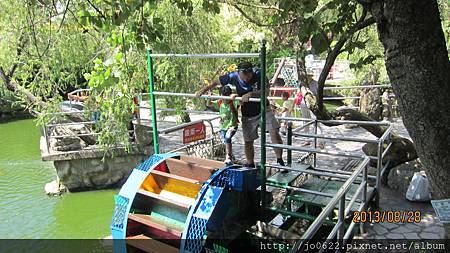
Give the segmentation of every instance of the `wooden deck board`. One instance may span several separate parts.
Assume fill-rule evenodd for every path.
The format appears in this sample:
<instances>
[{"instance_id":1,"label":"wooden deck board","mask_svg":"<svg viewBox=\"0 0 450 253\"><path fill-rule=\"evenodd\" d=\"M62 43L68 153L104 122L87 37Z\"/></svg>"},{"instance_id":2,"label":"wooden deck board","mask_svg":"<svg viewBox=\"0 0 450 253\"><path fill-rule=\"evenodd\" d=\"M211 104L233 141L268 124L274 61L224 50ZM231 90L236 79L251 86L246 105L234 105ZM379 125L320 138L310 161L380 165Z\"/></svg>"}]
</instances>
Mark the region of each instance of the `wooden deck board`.
<instances>
[{"instance_id":1,"label":"wooden deck board","mask_svg":"<svg viewBox=\"0 0 450 253\"><path fill-rule=\"evenodd\" d=\"M209 167L213 167L215 169L219 169L225 166L225 163L223 162L207 159L192 156L188 156L182 155L180 157L181 160L186 162L193 163Z\"/></svg>"},{"instance_id":2,"label":"wooden deck board","mask_svg":"<svg viewBox=\"0 0 450 253\"><path fill-rule=\"evenodd\" d=\"M132 236L127 237L127 244L144 251L150 253L178 253L179 249L176 248L159 241L153 239L142 234L138 235Z\"/></svg>"},{"instance_id":3,"label":"wooden deck board","mask_svg":"<svg viewBox=\"0 0 450 253\"><path fill-rule=\"evenodd\" d=\"M199 181L204 182L208 180L214 172L216 170L212 167L215 163L211 161L209 165L205 165L205 163L194 163L177 159L171 158L168 159L166 159L166 163L171 174L172 174Z\"/></svg>"},{"instance_id":4,"label":"wooden deck board","mask_svg":"<svg viewBox=\"0 0 450 253\"><path fill-rule=\"evenodd\" d=\"M323 193L336 194L345 182L337 181L331 181L314 177L309 179L303 184L300 187L305 189L323 192ZM310 193L295 192L289 196L294 200L304 202L310 204L321 206L326 206L330 201L332 197L322 196L317 195ZM359 185L353 184L350 188L346 195L347 198L352 198L357 189L358 189ZM355 212L360 206L360 203L355 202L350 209ZM368 187L367 196L371 196L370 195L373 190L373 187ZM346 207L350 201L346 199ZM358 197L357 201L362 198Z\"/></svg>"},{"instance_id":5,"label":"wooden deck board","mask_svg":"<svg viewBox=\"0 0 450 253\"><path fill-rule=\"evenodd\" d=\"M192 204L194 203L195 199L193 198L188 198L182 195L177 194L172 192L172 196L168 194L165 193L168 192L164 190L159 193L161 194L157 194L152 192L147 191L140 189L142 190L138 190L138 193L161 201L166 203L171 204L187 209L189 209Z\"/></svg>"},{"instance_id":6,"label":"wooden deck board","mask_svg":"<svg viewBox=\"0 0 450 253\"><path fill-rule=\"evenodd\" d=\"M156 239L180 239L181 237L182 229L174 224L173 223L165 222L161 219L155 219L149 215L141 214L134 214L130 213L128 217L129 220L136 222L145 226L145 230L152 234L152 236L159 237Z\"/></svg>"},{"instance_id":7,"label":"wooden deck board","mask_svg":"<svg viewBox=\"0 0 450 253\"><path fill-rule=\"evenodd\" d=\"M191 198L195 198L200 190L202 185L199 181L192 179L172 174L156 171L152 171L151 174L161 190L164 190L178 194Z\"/></svg>"},{"instance_id":8,"label":"wooden deck board","mask_svg":"<svg viewBox=\"0 0 450 253\"><path fill-rule=\"evenodd\" d=\"M278 172L273 175L267 179L267 182L275 185L282 186L287 186L291 185L292 182L302 174L303 173L292 171L288 171L290 172Z\"/></svg>"}]
</instances>

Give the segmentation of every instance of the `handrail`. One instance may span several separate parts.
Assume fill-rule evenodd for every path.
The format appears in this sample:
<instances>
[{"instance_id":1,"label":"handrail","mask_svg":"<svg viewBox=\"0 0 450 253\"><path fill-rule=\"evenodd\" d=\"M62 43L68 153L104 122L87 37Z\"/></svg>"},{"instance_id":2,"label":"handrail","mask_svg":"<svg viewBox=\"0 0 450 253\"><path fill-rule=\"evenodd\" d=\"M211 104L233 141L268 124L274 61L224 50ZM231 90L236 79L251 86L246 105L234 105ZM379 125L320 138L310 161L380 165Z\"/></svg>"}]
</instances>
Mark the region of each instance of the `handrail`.
<instances>
[{"instance_id":1,"label":"handrail","mask_svg":"<svg viewBox=\"0 0 450 253\"><path fill-rule=\"evenodd\" d=\"M338 156L348 157L355 158L364 158L364 156L360 155L348 154L350 153L345 152L341 152L333 151L335 152L328 151L324 151L320 149L315 148L295 147L287 145L268 143L265 145L268 147L283 149L297 151L307 152L323 154L327 155Z\"/></svg>"},{"instance_id":2,"label":"handrail","mask_svg":"<svg viewBox=\"0 0 450 253\"><path fill-rule=\"evenodd\" d=\"M373 88L389 88L391 87L390 83L389 85L368 85L354 86L350 86L332 87L324 87L324 90L333 90L350 89L356 89Z\"/></svg>"},{"instance_id":3,"label":"handrail","mask_svg":"<svg viewBox=\"0 0 450 253\"><path fill-rule=\"evenodd\" d=\"M220 118L220 116L219 116L208 119L202 119L190 122L185 123L172 127L167 128L162 130L158 130L158 133L161 134L166 134L177 131L186 127L189 126L204 122L205 121L209 122L209 124L211 124L210 121L212 121Z\"/></svg>"},{"instance_id":4,"label":"handrail","mask_svg":"<svg viewBox=\"0 0 450 253\"><path fill-rule=\"evenodd\" d=\"M294 133L293 134L294 136L303 137L309 137L333 140L351 141L353 142L372 143L378 143L378 140L372 139L357 138L351 137L346 137L336 136L338 137L325 135L313 134Z\"/></svg>"},{"instance_id":5,"label":"handrail","mask_svg":"<svg viewBox=\"0 0 450 253\"><path fill-rule=\"evenodd\" d=\"M351 96L347 97L324 97L323 100L338 100L353 99L361 99L361 97L359 96Z\"/></svg>"},{"instance_id":6,"label":"handrail","mask_svg":"<svg viewBox=\"0 0 450 253\"><path fill-rule=\"evenodd\" d=\"M167 96L186 97L194 98L209 99L229 99L230 97L231 96L227 96L207 95L202 95L197 97L195 94L187 93L180 93L168 92L154 91L153 93L154 95ZM249 101L252 102L260 102L260 99L258 98L250 98ZM242 97L235 97L235 100L242 101Z\"/></svg>"},{"instance_id":7,"label":"handrail","mask_svg":"<svg viewBox=\"0 0 450 253\"><path fill-rule=\"evenodd\" d=\"M170 53L166 54L162 53L152 53L148 55L153 58L162 57L167 57L188 58L255 58L260 56L260 54L258 53L218 53L198 54L182 54Z\"/></svg>"},{"instance_id":8,"label":"handrail","mask_svg":"<svg viewBox=\"0 0 450 253\"><path fill-rule=\"evenodd\" d=\"M302 239L307 239L312 238L312 236L318 229L323 222L329 215L329 214L335 207L338 203L339 200L343 197L345 193L347 193L351 185L352 184L363 169L368 163L370 159L366 157L360 164L358 167L350 177L343 185L338 191L335 196L327 205L319 215L316 220L312 223L306 232L302 235Z\"/></svg>"},{"instance_id":9,"label":"handrail","mask_svg":"<svg viewBox=\"0 0 450 253\"><path fill-rule=\"evenodd\" d=\"M151 53L150 56L154 58L159 57L168 57L189 58L250 58L259 57L259 53L225 53L205 54L157 54Z\"/></svg>"}]
</instances>

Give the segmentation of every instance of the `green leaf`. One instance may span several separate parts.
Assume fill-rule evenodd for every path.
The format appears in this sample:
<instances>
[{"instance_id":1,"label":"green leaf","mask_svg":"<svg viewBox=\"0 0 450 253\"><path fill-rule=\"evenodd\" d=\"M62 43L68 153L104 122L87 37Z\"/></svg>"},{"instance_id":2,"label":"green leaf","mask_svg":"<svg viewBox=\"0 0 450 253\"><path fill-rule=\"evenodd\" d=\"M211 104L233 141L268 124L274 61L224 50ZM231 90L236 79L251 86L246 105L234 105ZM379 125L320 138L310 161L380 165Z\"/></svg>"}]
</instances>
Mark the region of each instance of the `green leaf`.
<instances>
[{"instance_id":1,"label":"green leaf","mask_svg":"<svg viewBox=\"0 0 450 253\"><path fill-rule=\"evenodd\" d=\"M319 54L326 51L327 50L329 45L327 39L320 33L316 33L311 39L311 43L314 50L316 54Z\"/></svg>"}]
</instances>

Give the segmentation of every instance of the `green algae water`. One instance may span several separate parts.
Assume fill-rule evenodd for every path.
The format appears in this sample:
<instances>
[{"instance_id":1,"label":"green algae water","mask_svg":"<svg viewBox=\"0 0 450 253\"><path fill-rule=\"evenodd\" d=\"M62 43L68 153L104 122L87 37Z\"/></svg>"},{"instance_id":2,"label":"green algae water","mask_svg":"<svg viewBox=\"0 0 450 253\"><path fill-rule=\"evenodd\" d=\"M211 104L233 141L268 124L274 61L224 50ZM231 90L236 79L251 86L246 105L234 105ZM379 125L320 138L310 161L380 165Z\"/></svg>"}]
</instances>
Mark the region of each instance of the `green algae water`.
<instances>
[{"instance_id":1,"label":"green algae water","mask_svg":"<svg viewBox=\"0 0 450 253\"><path fill-rule=\"evenodd\" d=\"M52 162L42 162L40 157L39 144L40 133L33 120L21 120L7 123L0 123L0 238L31 239L73 239L90 238L94 239L103 238L110 235L109 227L114 207L113 197L119 190L107 190L76 193L67 193L59 197L48 197L44 191L44 185L57 177Z\"/></svg>"}]
</instances>

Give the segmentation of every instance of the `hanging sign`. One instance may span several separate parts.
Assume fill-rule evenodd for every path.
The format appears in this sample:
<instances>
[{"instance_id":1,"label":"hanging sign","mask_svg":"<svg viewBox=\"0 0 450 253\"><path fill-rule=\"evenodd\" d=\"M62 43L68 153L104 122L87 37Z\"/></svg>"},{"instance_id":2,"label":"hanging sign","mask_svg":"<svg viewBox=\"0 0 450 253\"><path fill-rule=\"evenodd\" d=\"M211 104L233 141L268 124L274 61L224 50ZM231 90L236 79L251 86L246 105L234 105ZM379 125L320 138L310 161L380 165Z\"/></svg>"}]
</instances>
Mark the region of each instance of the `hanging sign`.
<instances>
[{"instance_id":1,"label":"hanging sign","mask_svg":"<svg viewBox=\"0 0 450 253\"><path fill-rule=\"evenodd\" d=\"M202 122L201 122L185 127L183 130L183 144L185 144L196 141L205 139L206 137L206 127L204 123Z\"/></svg>"}]
</instances>

